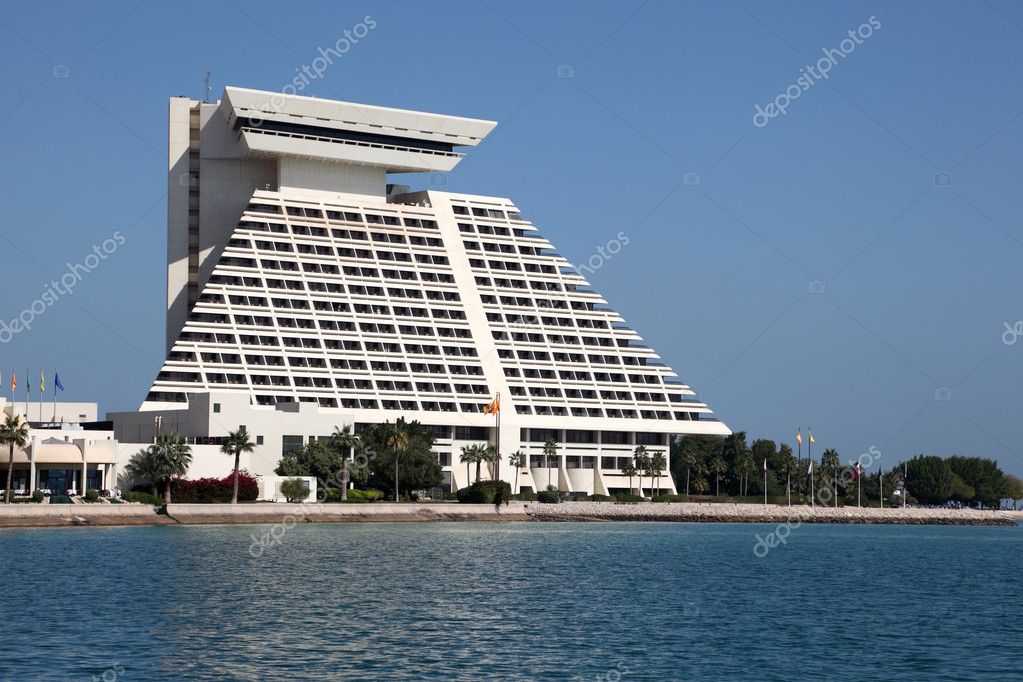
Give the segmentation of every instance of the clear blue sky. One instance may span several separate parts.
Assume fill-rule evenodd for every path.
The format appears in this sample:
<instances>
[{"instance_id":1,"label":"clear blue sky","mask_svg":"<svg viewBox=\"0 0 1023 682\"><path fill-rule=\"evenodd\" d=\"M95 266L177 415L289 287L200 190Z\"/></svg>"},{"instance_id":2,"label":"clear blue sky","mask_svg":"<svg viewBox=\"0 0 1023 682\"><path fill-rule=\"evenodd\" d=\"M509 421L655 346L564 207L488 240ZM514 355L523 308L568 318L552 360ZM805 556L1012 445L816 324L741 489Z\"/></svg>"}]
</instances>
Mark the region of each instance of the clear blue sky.
<instances>
[{"instance_id":1,"label":"clear blue sky","mask_svg":"<svg viewBox=\"0 0 1023 682\"><path fill-rule=\"evenodd\" d=\"M216 98L226 83L276 91L369 14L377 25L307 89L305 94L493 119L500 126L448 179L445 189L511 197L572 262L582 263L621 230L631 242L590 280L732 428L792 443L796 426L812 426L820 448L834 446L845 460L876 446L886 466L917 453L991 455L1010 472L1023 475L1023 343L1003 344L1004 325L1023 319L1023 192L1019 190L1023 135L1023 5L1002 0L983 2L500 2L173 3L20 3L0 17L2 178L2 320L16 317L58 276L119 229L127 242L10 342L0 346L4 386L11 368L60 368L66 399L99 402L102 410L136 408L163 360L167 98L175 94L201 97L203 72L212 71ZM763 128L753 125L754 106L765 106L873 15L881 26ZM571 77L557 77L559 64L571 66ZM934 399L942 386L952 399Z\"/></svg>"}]
</instances>

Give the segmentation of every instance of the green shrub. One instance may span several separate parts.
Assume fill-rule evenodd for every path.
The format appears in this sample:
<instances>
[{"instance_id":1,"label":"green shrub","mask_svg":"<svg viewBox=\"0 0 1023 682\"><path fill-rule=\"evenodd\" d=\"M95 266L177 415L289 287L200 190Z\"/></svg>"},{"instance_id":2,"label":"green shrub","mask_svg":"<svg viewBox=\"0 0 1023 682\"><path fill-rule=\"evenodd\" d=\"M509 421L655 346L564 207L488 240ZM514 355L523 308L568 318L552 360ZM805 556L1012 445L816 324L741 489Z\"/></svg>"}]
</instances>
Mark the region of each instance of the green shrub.
<instances>
[{"instance_id":1,"label":"green shrub","mask_svg":"<svg viewBox=\"0 0 1023 682\"><path fill-rule=\"evenodd\" d=\"M27 497L11 497L11 503L32 503L35 501L31 498Z\"/></svg>"},{"instance_id":2,"label":"green shrub","mask_svg":"<svg viewBox=\"0 0 1023 682\"><path fill-rule=\"evenodd\" d=\"M523 501L535 501L539 498L536 492L528 491L526 492L521 492L513 496L513 499Z\"/></svg>"},{"instance_id":3,"label":"green shrub","mask_svg":"<svg viewBox=\"0 0 1023 682\"><path fill-rule=\"evenodd\" d=\"M591 501L611 501L615 499L612 496L600 494L593 494L587 498Z\"/></svg>"},{"instance_id":4,"label":"green shrub","mask_svg":"<svg viewBox=\"0 0 1023 682\"><path fill-rule=\"evenodd\" d=\"M379 490L365 490L353 489L348 491L348 502L356 502L360 503L365 502L372 502L382 500L384 497L384 493ZM334 501L340 501L340 490L338 490L338 499Z\"/></svg>"},{"instance_id":5,"label":"green shrub","mask_svg":"<svg viewBox=\"0 0 1023 682\"><path fill-rule=\"evenodd\" d=\"M318 493L324 503L336 503L341 501L342 488L320 488Z\"/></svg>"},{"instance_id":6,"label":"green shrub","mask_svg":"<svg viewBox=\"0 0 1023 682\"><path fill-rule=\"evenodd\" d=\"M309 494L310 488L304 480L297 478L285 480L281 483L280 490L289 503L299 502L304 501Z\"/></svg>"},{"instance_id":7,"label":"green shrub","mask_svg":"<svg viewBox=\"0 0 1023 682\"><path fill-rule=\"evenodd\" d=\"M40 490L34 490L31 498L33 502L40 503L44 501L45 497L44 493Z\"/></svg>"},{"instance_id":8,"label":"green shrub","mask_svg":"<svg viewBox=\"0 0 1023 682\"><path fill-rule=\"evenodd\" d=\"M511 488L509 483L505 481L477 481L470 486L459 490L456 494L459 503L490 504L504 504L511 498Z\"/></svg>"},{"instance_id":9,"label":"green shrub","mask_svg":"<svg viewBox=\"0 0 1023 682\"><path fill-rule=\"evenodd\" d=\"M72 504L72 501L70 497L57 495L58 496L51 496L50 500L50 504Z\"/></svg>"},{"instance_id":10,"label":"green shrub","mask_svg":"<svg viewBox=\"0 0 1023 682\"><path fill-rule=\"evenodd\" d=\"M99 502L100 498L100 494L98 490L94 489L87 489L85 495L85 501L92 503Z\"/></svg>"},{"instance_id":11,"label":"green shrub","mask_svg":"<svg viewBox=\"0 0 1023 682\"><path fill-rule=\"evenodd\" d=\"M448 501L453 501L457 500L457 492L444 492L442 498L443 500Z\"/></svg>"},{"instance_id":12,"label":"green shrub","mask_svg":"<svg viewBox=\"0 0 1023 682\"><path fill-rule=\"evenodd\" d=\"M537 494L537 500L542 503L559 503L563 500L561 494L555 486L549 485L545 490L541 491Z\"/></svg>"},{"instance_id":13,"label":"green shrub","mask_svg":"<svg viewBox=\"0 0 1023 682\"><path fill-rule=\"evenodd\" d=\"M652 499L653 502L686 502L690 500L684 495L675 495L666 494L654 496Z\"/></svg>"},{"instance_id":14,"label":"green shrub","mask_svg":"<svg viewBox=\"0 0 1023 682\"><path fill-rule=\"evenodd\" d=\"M141 491L131 491L129 492L123 493L122 498L125 502L136 502L158 506L162 506L164 504L162 499L147 492ZM50 502L53 503L52 497Z\"/></svg>"},{"instance_id":15,"label":"green shrub","mask_svg":"<svg viewBox=\"0 0 1023 682\"><path fill-rule=\"evenodd\" d=\"M614 496L615 500L622 502L639 502L645 500L642 496L630 493L616 493Z\"/></svg>"}]
</instances>

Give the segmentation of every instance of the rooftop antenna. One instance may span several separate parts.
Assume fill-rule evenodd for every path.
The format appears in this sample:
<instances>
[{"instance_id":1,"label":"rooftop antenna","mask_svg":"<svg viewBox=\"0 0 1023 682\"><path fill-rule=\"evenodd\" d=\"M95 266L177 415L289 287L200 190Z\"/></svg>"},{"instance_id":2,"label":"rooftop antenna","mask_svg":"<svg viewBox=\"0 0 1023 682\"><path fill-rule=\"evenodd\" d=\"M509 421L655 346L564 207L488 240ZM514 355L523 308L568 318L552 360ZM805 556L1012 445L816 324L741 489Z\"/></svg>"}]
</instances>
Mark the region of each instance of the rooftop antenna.
<instances>
[{"instance_id":1,"label":"rooftop antenna","mask_svg":"<svg viewBox=\"0 0 1023 682\"><path fill-rule=\"evenodd\" d=\"M211 72L206 70L204 80L204 90L205 94L204 99L204 103L210 103L210 96L212 88L211 81Z\"/></svg>"}]
</instances>

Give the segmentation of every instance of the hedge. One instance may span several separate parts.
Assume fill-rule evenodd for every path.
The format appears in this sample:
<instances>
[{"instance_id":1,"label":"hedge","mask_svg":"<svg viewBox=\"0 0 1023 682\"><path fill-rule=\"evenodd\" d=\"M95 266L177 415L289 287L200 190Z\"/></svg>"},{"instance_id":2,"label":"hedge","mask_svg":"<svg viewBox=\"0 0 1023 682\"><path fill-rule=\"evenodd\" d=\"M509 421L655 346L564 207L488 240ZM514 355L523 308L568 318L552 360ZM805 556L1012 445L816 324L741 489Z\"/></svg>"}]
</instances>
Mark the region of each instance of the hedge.
<instances>
[{"instance_id":1,"label":"hedge","mask_svg":"<svg viewBox=\"0 0 1023 682\"><path fill-rule=\"evenodd\" d=\"M644 501L644 497L639 495L628 493L619 493L614 495L615 500L622 502L639 502Z\"/></svg>"},{"instance_id":2,"label":"hedge","mask_svg":"<svg viewBox=\"0 0 1023 682\"><path fill-rule=\"evenodd\" d=\"M538 492L537 498L540 503L558 503L562 502L562 496L560 491L552 485L549 485L546 489Z\"/></svg>"},{"instance_id":3,"label":"hedge","mask_svg":"<svg viewBox=\"0 0 1023 682\"><path fill-rule=\"evenodd\" d=\"M477 481L468 487L459 489L456 494L459 503L490 504L502 504L511 499L511 488L510 483L503 481Z\"/></svg>"},{"instance_id":4,"label":"hedge","mask_svg":"<svg viewBox=\"0 0 1023 682\"><path fill-rule=\"evenodd\" d=\"M122 494L122 500L126 502L136 502L158 506L162 506L164 503L160 497L152 495L151 493L142 491L130 491Z\"/></svg>"},{"instance_id":5,"label":"hedge","mask_svg":"<svg viewBox=\"0 0 1023 682\"><path fill-rule=\"evenodd\" d=\"M175 479L172 483L171 493L173 502L180 503L230 503L232 499L234 473L221 478L202 478L193 480L181 479ZM258 484L256 478L243 473L239 473L239 501L250 502L255 501L258 496Z\"/></svg>"}]
</instances>

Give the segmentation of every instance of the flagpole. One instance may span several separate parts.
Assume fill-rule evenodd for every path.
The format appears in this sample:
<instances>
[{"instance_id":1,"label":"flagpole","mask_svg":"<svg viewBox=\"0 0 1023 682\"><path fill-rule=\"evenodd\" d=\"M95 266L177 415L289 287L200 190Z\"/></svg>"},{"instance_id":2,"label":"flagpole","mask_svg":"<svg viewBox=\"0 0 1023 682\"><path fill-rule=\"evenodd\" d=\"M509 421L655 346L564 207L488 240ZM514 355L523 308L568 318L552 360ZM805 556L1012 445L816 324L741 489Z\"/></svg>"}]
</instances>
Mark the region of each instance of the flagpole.
<instances>
[{"instance_id":1,"label":"flagpole","mask_svg":"<svg viewBox=\"0 0 1023 682\"><path fill-rule=\"evenodd\" d=\"M879 480L880 502L880 506L883 511L883 507L884 509L883 502L884 498L883 495L883 466L879 466Z\"/></svg>"},{"instance_id":2,"label":"flagpole","mask_svg":"<svg viewBox=\"0 0 1023 682\"><path fill-rule=\"evenodd\" d=\"M56 406L57 402L57 391L56 380L59 375L55 371L55 376L53 390L53 414L52 421L56 424L56 418L57 410Z\"/></svg>"},{"instance_id":3,"label":"flagpole","mask_svg":"<svg viewBox=\"0 0 1023 682\"><path fill-rule=\"evenodd\" d=\"M801 469L801 450L802 440L800 432L797 429L797 474Z\"/></svg>"},{"instance_id":4,"label":"flagpole","mask_svg":"<svg viewBox=\"0 0 1023 682\"><path fill-rule=\"evenodd\" d=\"M764 464L764 502L765 508L767 505L767 461L765 457Z\"/></svg>"},{"instance_id":5,"label":"flagpole","mask_svg":"<svg viewBox=\"0 0 1023 682\"><path fill-rule=\"evenodd\" d=\"M808 461L810 462L811 480L810 492L811 498L813 501L812 507L813 505L815 508L815 493L813 475L813 469L812 465L813 461L812 456L812 443L810 439L811 432L808 426Z\"/></svg>"},{"instance_id":6,"label":"flagpole","mask_svg":"<svg viewBox=\"0 0 1023 682\"><path fill-rule=\"evenodd\" d=\"M861 486L861 479L862 471L861 473L859 462L856 466L857 476L857 507L859 508L861 505L861 498L860 494Z\"/></svg>"},{"instance_id":7,"label":"flagpole","mask_svg":"<svg viewBox=\"0 0 1023 682\"><path fill-rule=\"evenodd\" d=\"M500 480L501 453L500 444L500 440L501 434L500 429L501 419L500 396L500 392L497 392L496 397L497 401L496 420L496 455L495 476L495 480Z\"/></svg>"},{"instance_id":8,"label":"flagpole","mask_svg":"<svg viewBox=\"0 0 1023 682\"><path fill-rule=\"evenodd\" d=\"M25 381L26 385L26 406L25 415L26 421L30 420L29 410L30 396L30 387L31 383L30 376L30 371L27 367Z\"/></svg>"},{"instance_id":9,"label":"flagpole","mask_svg":"<svg viewBox=\"0 0 1023 682\"><path fill-rule=\"evenodd\" d=\"M45 374L45 370L41 370L40 380L40 387L38 399L39 415L39 420L41 424L43 421L43 410L42 406L43 398L43 390L44 388L43 383Z\"/></svg>"},{"instance_id":10,"label":"flagpole","mask_svg":"<svg viewBox=\"0 0 1023 682\"><path fill-rule=\"evenodd\" d=\"M837 484L838 476L838 463L836 462L834 469L833 483L833 487L835 502L835 507L838 508Z\"/></svg>"},{"instance_id":11,"label":"flagpole","mask_svg":"<svg viewBox=\"0 0 1023 682\"><path fill-rule=\"evenodd\" d=\"M810 484L811 499L812 507L815 508L814 480L813 462L812 458L808 457L809 461L810 477Z\"/></svg>"}]
</instances>

